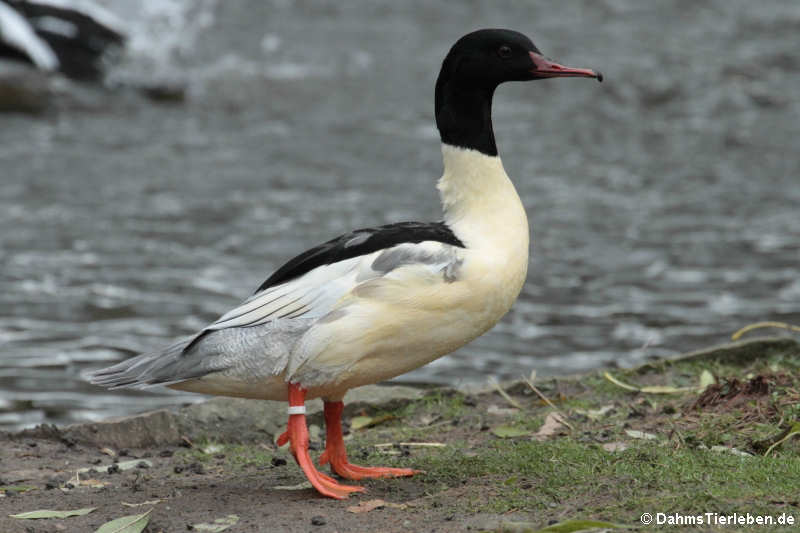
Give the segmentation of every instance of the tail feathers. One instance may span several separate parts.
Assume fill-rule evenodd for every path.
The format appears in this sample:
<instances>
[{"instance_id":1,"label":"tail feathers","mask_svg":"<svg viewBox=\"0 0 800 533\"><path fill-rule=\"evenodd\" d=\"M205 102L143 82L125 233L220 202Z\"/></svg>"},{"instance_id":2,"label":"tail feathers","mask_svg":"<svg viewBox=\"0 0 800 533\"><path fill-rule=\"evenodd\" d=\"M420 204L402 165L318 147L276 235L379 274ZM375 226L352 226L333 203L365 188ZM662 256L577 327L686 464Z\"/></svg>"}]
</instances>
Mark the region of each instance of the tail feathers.
<instances>
[{"instance_id":1,"label":"tail feathers","mask_svg":"<svg viewBox=\"0 0 800 533\"><path fill-rule=\"evenodd\" d=\"M151 352L139 355L109 367L91 373L88 377L91 383L112 389L125 388L134 388L139 389L157 385L168 385L203 375L217 369L210 369L204 365L195 366L194 371L180 372L186 365L185 359L191 356L182 354L193 337L182 340L161 351Z\"/></svg>"}]
</instances>

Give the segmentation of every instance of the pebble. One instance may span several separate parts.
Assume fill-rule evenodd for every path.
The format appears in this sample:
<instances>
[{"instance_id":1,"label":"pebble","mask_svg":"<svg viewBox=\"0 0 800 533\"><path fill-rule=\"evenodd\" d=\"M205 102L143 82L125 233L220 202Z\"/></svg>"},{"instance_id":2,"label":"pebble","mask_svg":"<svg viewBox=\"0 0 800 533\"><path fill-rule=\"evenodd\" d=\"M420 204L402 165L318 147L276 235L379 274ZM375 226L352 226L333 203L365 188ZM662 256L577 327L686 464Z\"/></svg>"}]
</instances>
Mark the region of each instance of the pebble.
<instances>
[{"instance_id":1,"label":"pebble","mask_svg":"<svg viewBox=\"0 0 800 533\"><path fill-rule=\"evenodd\" d=\"M326 519L322 516L318 515L313 517L312 517L311 521L312 525L319 526L325 525L326 523Z\"/></svg>"}]
</instances>

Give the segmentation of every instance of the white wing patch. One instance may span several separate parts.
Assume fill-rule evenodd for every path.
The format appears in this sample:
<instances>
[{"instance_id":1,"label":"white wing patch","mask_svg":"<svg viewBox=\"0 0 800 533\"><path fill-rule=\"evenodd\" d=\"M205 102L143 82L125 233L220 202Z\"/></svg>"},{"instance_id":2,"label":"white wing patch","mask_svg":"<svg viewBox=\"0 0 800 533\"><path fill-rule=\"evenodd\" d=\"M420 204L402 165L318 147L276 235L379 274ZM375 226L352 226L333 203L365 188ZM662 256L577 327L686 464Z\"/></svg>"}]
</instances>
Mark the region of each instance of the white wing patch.
<instances>
[{"instance_id":1,"label":"white wing patch","mask_svg":"<svg viewBox=\"0 0 800 533\"><path fill-rule=\"evenodd\" d=\"M59 61L50 47L44 40L37 36L29 24L19 13L0 1L0 36L8 45L25 53L38 68L48 71L56 70L59 66Z\"/></svg>"},{"instance_id":2,"label":"white wing patch","mask_svg":"<svg viewBox=\"0 0 800 533\"><path fill-rule=\"evenodd\" d=\"M351 294L361 285L377 278L393 279L405 266L422 267L430 274L439 275L444 282L455 281L460 263L459 248L435 241L424 241L416 244L405 243L383 250L318 267L300 277L257 293L207 327L204 331L218 330L227 328L257 326L276 319L309 318L321 318L335 310L342 299Z\"/></svg>"},{"instance_id":3,"label":"white wing patch","mask_svg":"<svg viewBox=\"0 0 800 533\"><path fill-rule=\"evenodd\" d=\"M104 26L118 33L123 35L127 33L126 28L127 24L118 16L98 3L90 0L37 0L38 4L46 5L67 10L73 10L89 17L99 24Z\"/></svg>"}]
</instances>

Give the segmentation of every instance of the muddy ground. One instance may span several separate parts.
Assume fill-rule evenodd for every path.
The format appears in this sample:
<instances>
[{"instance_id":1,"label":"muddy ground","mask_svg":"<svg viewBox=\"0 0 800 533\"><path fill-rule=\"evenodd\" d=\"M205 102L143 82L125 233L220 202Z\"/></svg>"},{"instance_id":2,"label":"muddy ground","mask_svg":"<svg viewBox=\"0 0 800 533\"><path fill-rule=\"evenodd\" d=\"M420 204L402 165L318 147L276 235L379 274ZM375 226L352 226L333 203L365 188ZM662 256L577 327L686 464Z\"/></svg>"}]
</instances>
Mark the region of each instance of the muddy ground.
<instances>
[{"instance_id":1,"label":"muddy ground","mask_svg":"<svg viewBox=\"0 0 800 533\"><path fill-rule=\"evenodd\" d=\"M800 396L800 346L792 339L768 339L738 343L627 371L613 370L611 380L600 372L572 378L551 379L505 385L506 398L495 389L466 391L375 387L356 392L345 414L350 458L355 463L422 468L425 472L412 478L365 481L366 492L344 501L325 499L303 485L305 479L287 451L273 445L285 417L282 406L265 402L219 399L178 410L65 428L44 427L0 436L0 533L93 531L114 518L150 512L145 532L215 531L199 524L232 522L225 531L379 532L532 531L569 520L597 520L629 527L640 526L641 513L739 512L800 519L800 449L794 441ZM29 520L8 516L38 509L69 510L95 508L83 516ZM323 448L319 405L311 404L312 457ZM708 524L674 529L682 531L732 531L731 526ZM775 523L759 531L791 531L797 528ZM669 525L652 528L667 532Z\"/></svg>"}]
</instances>

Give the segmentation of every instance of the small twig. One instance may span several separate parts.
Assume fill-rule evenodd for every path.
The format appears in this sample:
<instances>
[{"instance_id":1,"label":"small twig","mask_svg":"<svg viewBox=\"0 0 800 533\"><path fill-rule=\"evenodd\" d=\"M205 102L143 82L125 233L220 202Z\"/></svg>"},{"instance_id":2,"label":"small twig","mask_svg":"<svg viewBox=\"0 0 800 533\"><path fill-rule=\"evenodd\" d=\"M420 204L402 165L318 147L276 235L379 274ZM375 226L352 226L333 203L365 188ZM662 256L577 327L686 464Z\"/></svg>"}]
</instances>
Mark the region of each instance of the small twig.
<instances>
[{"instance_id":1,"label":"small twig","mask_svg":"<svg viewBox=\"0 0 800 533\"><path fill-rule=\"evenodd\" d=\"M559 411L557 407L534 385L531 380L523 376L523 379L526 383L540 398L543 401L549 406L558 411Z\"/></svg>"},{"instance_id":2,"label":"small twig","mask_svg":"<svg viewBox=\"0 0 800 533\"><path fill-rule=\"evenodd\" d=\"M792 331L800 332L800 326L797 326L782 322L768 321L756 323L744 327L735 332L732 336L732 340L737 340L746 333L753 330L762 328L771 327L785 329Z\"/></svg>"},{"instance_id":3,"label":"small twig","mask_svg":"<svg viewBox=\"0 0 800 533\"><path fill-rule=\"evenodd\" d=\"M799 424L795 424L784 437L775 442L765 451L764 456L768 456L773 449L788 440L792 437L800 434L800 428L798 428Z\"/></svg>"},{"instance_id":4,"label":"small twig","mask_svg":"<svg viewBox=\"0 0 800 533\"><path fill-rule=\"evenodd\" d=\"M531 380L523 376L523 379L530 388L549 406L553 409L559 414L561 418L560 422L568 427L572 431L574 431L574 427L566 420L566 416L539 390L533 383Z\"/></svg>"},{"instance_id":5,"label":"small twig","mask_svg":"<svg viewBox=\"0 0 800 533\"><path fill-rule=\"evenodd\" d=\"M522 406L515 400L505 391L503 389L495 377L491 375L488 379L489 384L493 386L496 390L509 404L518 409L522 409Z\"/></svg>"}]
</instances>

